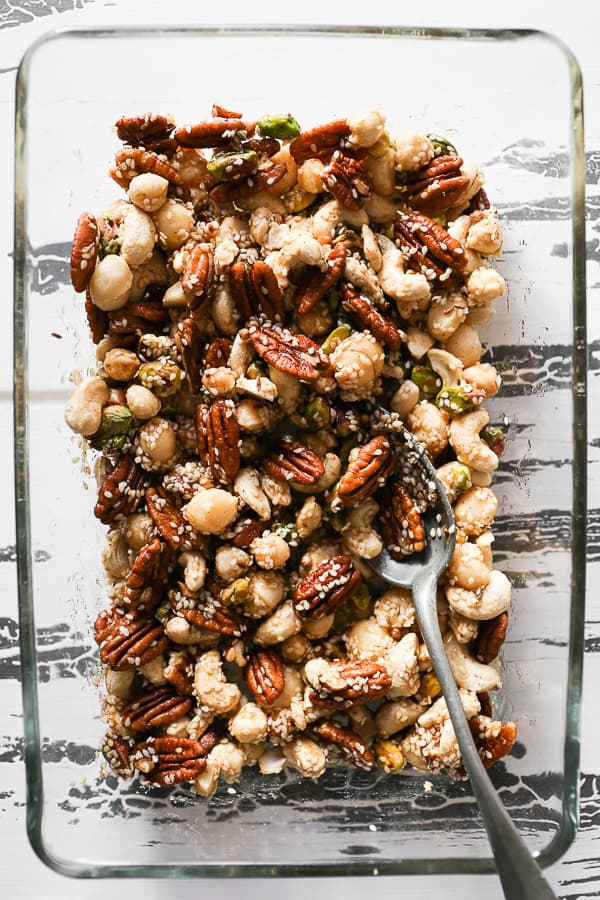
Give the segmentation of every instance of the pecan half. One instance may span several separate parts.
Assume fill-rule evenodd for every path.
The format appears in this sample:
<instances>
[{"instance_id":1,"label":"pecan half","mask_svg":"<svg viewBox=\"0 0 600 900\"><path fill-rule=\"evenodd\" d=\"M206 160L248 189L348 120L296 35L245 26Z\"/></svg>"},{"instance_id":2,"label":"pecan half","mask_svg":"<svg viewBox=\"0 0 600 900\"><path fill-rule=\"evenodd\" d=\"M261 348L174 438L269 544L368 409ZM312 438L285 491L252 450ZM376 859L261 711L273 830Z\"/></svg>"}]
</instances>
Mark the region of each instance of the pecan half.
<instances>
[{"instance_id":1,"label":"pecan half","mask_svg":"<svg viewBox=\"0 0 600 900\"><path fill-rule=\"evenodd\" d=\"M134 744L133 739L122 737L115 733L109 731L105 735L99 748L106 761L115 775L122 778L129 778L133 777L134 771L131 759L131 755Z\"/></svg>"},{"instance_id":2,"label":"pecan half","mask_svg":"<svg viewBox=\"0 0 600 900\"><path fill-rule=\"evenodd\" d=\"M325 272L314 266L306 267L300 276L294 296L294 303L297 307L298 313L302 315L310 311L326 294L336 283L344 270L347 253L347 245L343 240L332 247L327 257L327 268Z\"/></svg>"},{"instance_id":3,"label":"pecan half","mask_svg":"<svg viewBox=\"0 0 600 900\"><path fill-rule=\"evenodd\" d=\"M126 581L125 594L130 603L136 603L145 589L149 587L153 587L153 594L161 590L162 585L168 574L173 553L171 548L158 538L154 538L140 549L133 562Z\"/></svg>"},{"instance_id":4,"label":"pecan half","mask_svg":"<svg viewBox=\"0 0 600 900\"><path fill-rule=\"evenodd\" d=\"M79 217L77 221L71 249L70 262L70 276L73 287L78 294L85 291L94 271L98 254L99 235L98 224L94 216L88 212L84 212Z\"/></svg>"},{"instance_id":5,"label":"pecan half","mask_svg":"<svg viewBox=\"0 0 600 900\"><path fill-rule=\"evenodd\" d=\"M479 715L471 718L469 724L474 740L485 768L489 768L493 763L511 752L517 737L517 725L513 722L496 722L484 716Z\"/></svg>"},{"instance_id":6,"label":"pecan half","mask_svg":"<svg viewBox=\"0 0 600 900\"><path fill-rule=\"evenodd\" d=\"M489 692L482 692L477 694L478 699L480 703L480 715L492 718L492 709L491 700Z\"/></svg>"},{"instance_id":7,"label":"pecan half","mask_svg":"<svg viewBox=\"0 0 600 900\"><path fill-rule=\"evenodd\" d=\"M396 481L387 487L383 494L379 515L381 534L389 552L394 558L401 559L405 556L420 552L426 547L426 536L420 513L414 501L402 484Z\"/></svg>"},{"instance_id":8,"label":"pecan half","mask_svg":"<svg viewBox=\"0 0 600 900\"><path fill-rule=\"evenodd\" d=\"M466 257L463 247L444 229L425 215L414 213L398 213L394 225L396 243L407 258L407 267L423 274L430 279L446 279L453 270L462 270L466 264Z\"/></svg>"},{"instance_id":9,"label":"pecan half","mask_svg":"<svg viewBox=\"0 0 600 900\"><path fill-rule=\"evenodd\" d=\"M345 282L341 287L340 292L342 299L342 306L352 320L362 328L371 332L375 338L385 344L392 350L398 350L406 336L396 325L393 320L378 310L371 301L356 292L353 286Z\"/></svg>"},{"instance_id":10,"label":"pecan half","mask_svg":"<svg viewBox=\"0 0 600 900\"><path fill-rule=\"evenodd\" d=\"M170 138L174 128L173 120L163 115L152 113L147 113L143 115L128 117L124 116L117 120L115 127L119 139L133 146L142 146L155 152L164 152L167 147L173 152L177 145L175 141Z\"/></svg>"},{"instance_id":11,"label":"pecan half","mask_svg":"<svg viewBox=\"0 0 600 900\"><path fill-rule=\"evenodd\" d=\"M242 114L238 112L229 110L222 106L218 104L212 104L211 114L213 118L226 118L240 119L242 118Z\"/></svg>"},{"instance_id":12,"label":"pecan half","mask_svg":"<svg viewBox=\"0 0 600 900\"><path fill-rule=\"evenodd\" d=\"M223 182L216 185L209 193L212 200L223 204L245 199L260 191L268 190L284 178L287 173L287 167L282 163L276 163L269 160L260 165L256 173L248 178L233 182Z\"/></svg>"},{"instance_id":13,"label":"pecan half","mask_svg":"<svg viewBox=\"0 0 600 900\"><path fill-rule=\"evenodd\" d=\"M189 649L185 649L171 654L163 672L165 680L171 685L181 694L192 697L194 689L194 669L195 657Z\"/></svg>"},{"instance_id":14,"label":"pecan half","mask_svg":"<svg viewBox=\"0 0 600 900\"><path fill-rule=\"evenodd\" d=\"M244 626L238 615L230 608L225 607L219 602L218 597L220 587L213 593L210 586L198 595L189 591L183 583L179 582L177 587L170 590L168 596L170 604L176 613L192 625L222 635L240 637L244 630Z\"/></svg>"},{"instance_id":15,"label":"pecan half","mask_svg":"<svg viewBox=\"0 0 600 900\"><path fill-rule=\"evenodd\" d=\"M434 158L431 162L413 174L409 175L407 183L407 195L409 204L415 208L431 215L437 215L447 209L459 203L470 183L469 177L461 174L462 157L446 155Z\"/></svg>"},{"instance_id":16,"label":"pecan half","mask_svg":"<svg viewBox=\"0 0 600 900\"><path fill-rule=\"evenodd\" d=\"M328 743L334 745L350 763L361 769L370 770L375 763L374 754L362 738L354 731L331 720L323 720L313 728L313 732Z\"/></svg>"},{"instance_id":17,"label":"pecan half","mask_svg":"<svg viewBox=\"0 0 600 900\"><path fill-rule=\"evenodd\" d=\"M311 382L318 379L320 371L326 370L330 365L330 360L310 338L277 326L253 323L248 330L248 337L257 353L262 358L276 369L296 377L302 382Z\"/></svg>"},{"instance_id":18,"label":"pecan half","mask_svg":"<svg viewBox=\"0 0 600 900\"><path fill-rule=\"evenodd\" d=\"M146 480L146 476L143 470L139 468L131 456L122 456L104 479L99 491L93 514L104 524L109 525L114 524L118 519L135 512L143 497Z\"/></svg>"},{"instance_id":19,"label":"pecan half","mask_svg":"<svg viewBox=\"0 0 600 900\"><path fill-rule=\"evenodd\" d=\"M132 763L143 775L146 781L162 786L169 786L193 780L206 768L206 758L207 752L201 742L193 739L170 736L161 736L137 743L134 747L131 756Z\"/></svg>"},{"instance_id":20,"label":"pecan half","mask_svg":"<svg viewBox=\"0 0 600 900\"><path fill-rule=\"evenodd\" d=\"M331 122L302 133L290 143L289 150L296 163L300 165L310 158L316 158L326 161L330 159L334 151L345 147L351 132L347 121L344 119Z\"/></svg>"},{"instance_id":21,"label":"pecan half","mask_svg":"<svg viewBox=\"0 0 600 900\"><path fill-rule=\"evenodd\" d=\"M121 710L121 715L125 726L133 731L148 731L155 728L167 726L187 713L192 708L192 699L180 696L169 687L160 687L149 691L124 705Z\"/></svg>"},{"instance_id":22,"label":"pecan half","mask_svg":"<svg viewBox=\"0 0 600 900\"><path fill-rule=\"evenodd\" d=\"M181 280L182 287L189 307L194 310L202 304L202 311L206 310L206 305L212 298L215 287L215 277L214 254L212 248L208 245L196 244L188 254L186 260ZM199 309L197 315L203 315Z\"/></svg>"},{"instance_id":23,"label":"pecan half","mask_svg":"<svg viewBox=\"0 0 600 900\"><path fill-rule=\"evenodd\" d=\"M225 365L229 357L232 346L232 342L229 338L223 337L219 337L211 341L206 348L204 360L206 368L219 367Z\"/></svg>"},{"instance_id":24,"label":"pecan half","mask_svg":"<svg viewBox=\"0 0 600 900\"><path fill-rule=\"evenodd\" d=\"M186 125L176 129L175 138L180 146L188 148L221 148L229 146L232 142L234 137L240 137L243 132L245 136L254 133L254 124L246 122L237 117L220 118L203 122L193 125Z\"/></svg>"},{"instance_id":25,"label":"pecan half","mask_svg":"<svg viewBox=\"0 0 600 900\"><path fill-rule=\"evenodd\" d=\"M193 549L202 546L202 539L185 519L175 502L172 494L162 486L151 486L146 489L145 494L147 509L160 535L173 550Z\"/></svg>"},{"instance_id":26,"label":"pecan half","mask_svg":"<svg viewBox=\"0 0 600 900\"><path fill-rule=\"evenodd\" d=\"M323 183L335 199L346 208L353 210L357 210L362 208L364 201L371 193L371 181L362 161L346 155L337 149L333 154L330 162L323 172Z\"/></svg>"},{"instance_id":27,"label":"pecan half","mask_svg":"<svg viewBox=\"0 0 600 900\"><path fill-rule=\"evenodd\" d=\"M360 447L339 481L336 494L344 507L353 506L363 502L385 484L385 480L394 470L396 461L389 442L383 435L378 435Z\"/></svg>"},{"instance_id":28,"label":"pecan half","mask_svg":"<svg viewBox=\"0 0 600 900\"><path fill-rule=\"evenodd\" d=\"M274 449L265 456L262 462L263 469L274 478L286 481L292 484L311 486L317 483L325 471L323 463L317 454L312 451L303 443L289 436L283 436Z\"/></svg>"},{"instance_id":29,"label":"pecan half","mask_svg":"<svg viewBox=\"0 0 600 900\"><path fill-rule=\"evenodd\" d=\"M337 687L322 684L318 691L312 691L309 695L309 699L312 705L318 707L327 706L333 702L337 702L342 707L360 704L378 699L390 689L392 681L384 665L371 660L359 660L349 661L335 660L330 662L341 682Z\"/></svg>"},{"instance_id":30,"label":"pecan half","mask_svg":"<svg viewBox=\"0 0 600 900\"><path fill-rule=\"evenodd\" d=\"M183 186L183 179L175 168L156 153L139 147L125 147L118 151L115 157L115 166L108 172L111 178L124 189L128 189L129 183L136 175L147 173L151 173L161 176L173 184L179 186Z\"/></svg>"},{"instance_id":31,"label":"pecan half","mask_svg":"<svg viewBox=\"0 0 600 900\"><path fill-rule=\"evenodd\" d=\"M235 404L229 400L219 399L212 402L210 406L198 405L196 411L196 433L199 459L203 466L208 467L216 481L233 480L240 469L240 452L239 448L240 430L235 414Z\"/></svg>"},{"instance_id":32,"label":"pecan half","mask_svg":"<svg viewBox=\"0 0 600 900\"><path fill-rule=\"evenodd\" d=\"M270 523L253 518L247 517L237 521L234 524L230 539L233 545L239 548L244 548L249 547L253 540L264 532Z\"/></svg>"},{"instance_id":33,"label":"pecan half","mask_svg":"<svg viewBox=\"0 0 600 900\"><path fill-rule=\"evenodd\" d=\"M476 193L469 202L468 213L471 213L477 211L483 211L490 208L490 201L484 188L482 186Z\"/></svg>"},{"instance_id":34,"label":"pecan half","mask_svg":"<svg viewBox=\"0 0 600 900\"><path fill-rule=\"evenodd\" d=\"M351 556L339 555L331 558L320 564L317 568L298 583L292 595L292 602L297 613L301 618L318 617L334 612L337 608L353 595L358 587L362 582L362 575L354 566Z\"/></svg>"},{"instance_id":35,"label":"pecan half","mask_svg":"<svg viewBox=\"0 0 600 900\"><path fill-rule=\"evenodd\" d=\"M93 303L89 286L86 288L85 303L85 312L93 343L98 345L109 329L109 318L108 314Z\"/></svg>"},{"instance_id":36,"label":"pecan half","mask_svg":"<svg viewBox=\"0 0 600 900\"><path fill-rule=\"evenodd\" d=\"M267 263L261 260L256 260L252 266L243 261L237 261L229 267L229 285L231 294L243 323L251 317L263 313L268 319L283 322L285 314L282 293L273 270Z\"/></svg>"},{"instance_id":37,"label":"pecan half","mask_svg":"<svg viewBox=\"0 0 600 900\"><path fill-rule=\"evenodd\" d=\"M258 649L250 658L244 671L244 675L247 687L258 703L268 705L272 704L283 692L285 683L283 664L277 651L273 649Z\"/></svg>"},{"instance_id":38,"label":"pecan half","mask_svg":"<svg viewBox=\"0 0 600 900\"><path fill-rule=\"evenodd\" d=\"M119 671L144 665L164 652L169 643L162 626L154 617L149 617L138 610L129 612L120 612L115 609L101 611L94 624L95 639L99 647L100 660L111 668Z\"/></svg>"},{"instance_id":39,"label":"pecan half","mask_svg":"<svg viewBox=\"0 0 600 900\"><path fill-rule=\"evenodd\" d=\"M264 136L262 137L255 137L241 142L241 149L247 151L253 151L262 156L270 157L277 153L281 148L281 144L279 140L271 137Z\"/></svg>"},{"instance_id":40,"label":"pecan half","mask_svg":"<svg viewBox=\"0 0 600 900\"><path fill-rule=\"evenodd\" d=\"M480 623L479 630L475 645L475 650L477 658L482 662L488 664L497 658L499 652L505 640L509 621L508 614L505 612L492 619Z\"/></svg>"},{"instance_id":41,"label":"pecan half","mask_svg":"<svg viewBox=\"0 0 600 900\"><path fill-rule=\"evenodd\" d=\"M199 393L202 387L202 370L204 346L195 322L192 318L187 318L178 323L175 335L176 344L179 351L190 391L194 393Z\"/></svg>"},{"instance_id":42,"label":"pecan half","mask_svg":"<svg viewBox=\"0 0 600 900\"><path fill-rule=\"evenodd\" d=\"M112 336L119 336L140 335L150 333L160 334L169 320L168 309L163 306L161 300L149 298L136 301L131 301L122 308L109 312L109 324L108 333Z\"/></svg>"}]
</instances>

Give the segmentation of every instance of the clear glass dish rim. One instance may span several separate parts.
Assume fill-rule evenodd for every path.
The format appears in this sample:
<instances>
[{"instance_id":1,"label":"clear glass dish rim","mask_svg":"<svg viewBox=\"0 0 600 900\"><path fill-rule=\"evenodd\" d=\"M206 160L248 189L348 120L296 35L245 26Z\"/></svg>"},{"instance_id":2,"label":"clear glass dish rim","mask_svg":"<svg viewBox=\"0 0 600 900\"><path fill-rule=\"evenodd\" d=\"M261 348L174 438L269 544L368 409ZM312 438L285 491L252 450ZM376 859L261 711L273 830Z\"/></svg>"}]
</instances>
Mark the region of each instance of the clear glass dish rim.
<instances>
[{"instance_id":1,"label":"clear glass dish rim","mask_svg":"<svg viewBox=\"0 0 600 900\"><path fill-rule=\"evenodd\" d=\"M587 402L585 228L585 168L582 73L572 51L554 34L534 29L505 29L375 26L275 25L178 27L57 28L48 31L30 45L21 59L16 80L14 234L14 393L15 504L20 635L28 837L37 856L53 870L70 877L150 878L372 876L372 862L343 860L320 864L123 864L88 864L58 856L45 845L42 826L44 803L37 678L37 659L32 580L27 402L28 392L28 350L26 288L27 254L27 112L29 67L39 47L62 38L88 39L174 36L180 34L222 38L230 36L320 36L509 41L537 37L557 47L568 64L571 90L572 236L573 333L572 337L573 465L572 523L573 531L566 730L564 748L564 797L559 831L537 857L543 868L559 860L575 838L578 822L581 694L584 640L587 488ZM377 863L378 875L427 874L482 874L496 871L492 858L473 859L458 857L445 859L403 859Z\"/></svg>"}]
</instances>

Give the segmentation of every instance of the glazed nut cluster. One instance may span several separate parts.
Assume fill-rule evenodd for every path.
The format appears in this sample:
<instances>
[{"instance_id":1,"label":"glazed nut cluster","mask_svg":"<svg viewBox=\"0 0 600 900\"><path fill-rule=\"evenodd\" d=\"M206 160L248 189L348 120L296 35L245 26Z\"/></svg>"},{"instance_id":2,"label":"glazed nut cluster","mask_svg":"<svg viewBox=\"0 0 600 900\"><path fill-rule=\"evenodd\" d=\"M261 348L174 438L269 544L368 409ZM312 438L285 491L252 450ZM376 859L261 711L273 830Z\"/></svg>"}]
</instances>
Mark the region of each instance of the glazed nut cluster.
<instances>
[{"instance_id":1,"label":"glazed nut cluster","mask_svg":"<svg viewBox=\"0 0 600 900\"><path fill-rule=\"evenodd\" d=\"M498 505L489 485L503 447L503 431L491 425L483 403L499 391L500 378L483 356L478 329L490 320L505 283L487 260L501 251L500 227L477 165L463 160L447 138L411 133L392 136L379 109L304 130L289 113L251 120L217 105L208 119L178 128L171 118L156 114L120 118L114 129L121 144L109 174L122 192L100 215L81 214L72 245L71 274L74 290L85 295L85 312L96 350L97 372L78 383L65 410L66 423L98 452L95 515L108 529L103 557L109 601L93 626L106 680L104 757L116 774L164 786L187 782L204 797L254 764L266 777L290 766L309 778L319 777L333 758L395 774L407 764L425 771L462 773L460 754L436 676L419 630L410 592L378 586L367 564L386 547L399 559L426 547L422 500L398 464L395 434L405 427L426 447L454 507L457 549L439 585L439 617L447 651L480 752L486 766L511 751L516 725L492 720L489 694L501 685L495 661L506 633L512 586L493 565L491 528ZM378 417L375 404L392 412Z\"/></svg>"}]
</instances>

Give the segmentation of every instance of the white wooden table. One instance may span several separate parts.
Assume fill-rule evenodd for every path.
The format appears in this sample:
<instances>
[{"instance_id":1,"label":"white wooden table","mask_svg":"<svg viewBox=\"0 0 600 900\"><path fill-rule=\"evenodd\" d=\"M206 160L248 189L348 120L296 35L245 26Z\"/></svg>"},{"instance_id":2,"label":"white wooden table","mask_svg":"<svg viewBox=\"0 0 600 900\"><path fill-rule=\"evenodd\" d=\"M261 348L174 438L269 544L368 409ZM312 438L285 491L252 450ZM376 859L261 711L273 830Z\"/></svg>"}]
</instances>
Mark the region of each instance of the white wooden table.
<instances>
[{"instance_id":1,"label":"white wooden table","mask_svg":"<svg viewBox=\"0 0 600 900\"><path fill-rule=\"evenodd\" d=\"M351 900L375 889L365 879L276 881L224 882L181 881L176 885L161 881L95 882L72 881L50 872L34 855L26 838L22 749L22 720L17 639L17 611L14 525L12 517L11 302L12 252L12 149L15 72L22 53L35 38L50 27L138 24L274 23L279 22L464 26L541 28L559 35L577 55L584 77L588 174L587 221L590 391L589 528L588 581L581 776L581 826L576 841L564 858L549 870L549 878L562 900L600 897L600 726L597 709L600 678L600 557L598 550L598 525L600 509L600 415L598 411L600 356L600 210L598 180L600 153L600 55L597 48L600 7L582 0L552 6L545 0L505 0L491 4L474 4L471 0L433 1L412 7L383 1L378 7L350 0L328 4L320 0L306 0L300 5L230 1L222 5L194 0L49 0L0 0L0 180L3 201L0 211L0 273L4 299L0 306L0 535L0 827L0 894L4 899L97 898L124 891L130 897L143 892L144 899L197 897L206 892L215 900L243 895L246 900L284 896L290 900L307 896L341 895ZM380 878L376 885L377 897L452 898L494 900L502 895L493 877Z\"/></svg>"}]
</instances>

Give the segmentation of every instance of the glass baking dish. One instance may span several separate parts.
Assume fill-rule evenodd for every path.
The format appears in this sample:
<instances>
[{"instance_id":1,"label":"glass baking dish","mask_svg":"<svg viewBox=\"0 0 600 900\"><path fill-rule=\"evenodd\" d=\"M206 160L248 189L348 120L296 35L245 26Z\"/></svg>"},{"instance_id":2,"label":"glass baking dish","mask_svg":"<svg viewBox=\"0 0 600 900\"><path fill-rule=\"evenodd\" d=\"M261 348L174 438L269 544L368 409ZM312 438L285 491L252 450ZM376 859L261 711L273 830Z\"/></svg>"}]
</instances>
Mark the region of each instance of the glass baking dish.
<instances>
[{"instance_id":1,"label":"glass baking dish","mask_svg":"<svg viewBox=\"0 0 600 900\"><path fill-rule=\"evenodd\" d=\"M509 637L504 650L504 688L494 700L497 714L516 718L520 738L513 754L494 768L491 776L527 842L544 866L557 859L571 842L576 827L584 584L586 460L584 173L581 76L574 58L555 38L538 32L380 28L270 28L62 31L47 34L26 53L19 70L17 89L15 273L15 423L19 582L29 836L37 855L60 873L77 876L153 876L340 875L491 871L494 865L469 787L410 771L394 777L337 767L315 783L287 774L261 780L249 769L238 786L224 786L208 801L182 790L149 792L100 776L98 663L89 625L104 602L99 556L104 529L93 519L92 463L62 422L71 371L94 365L81 303L68 284L69 241L80 210L99 210L119 191L104 175L116 145L110 126L123 112L167 111L183 122L202 118L214 100L252 117L267 111L291 110L301 122L314 124L378 103L388 114L391 131L410 128L449 135L462 153L483 163L489 195L499 208L506 234L501 269L510 288L485 336L490 358L503 374L504 388L490 405L494 420L507 424L508 442L495 483L500 503L495 550L498 563L514 580L514 598Z\"/></svg>"}]
</instances>

